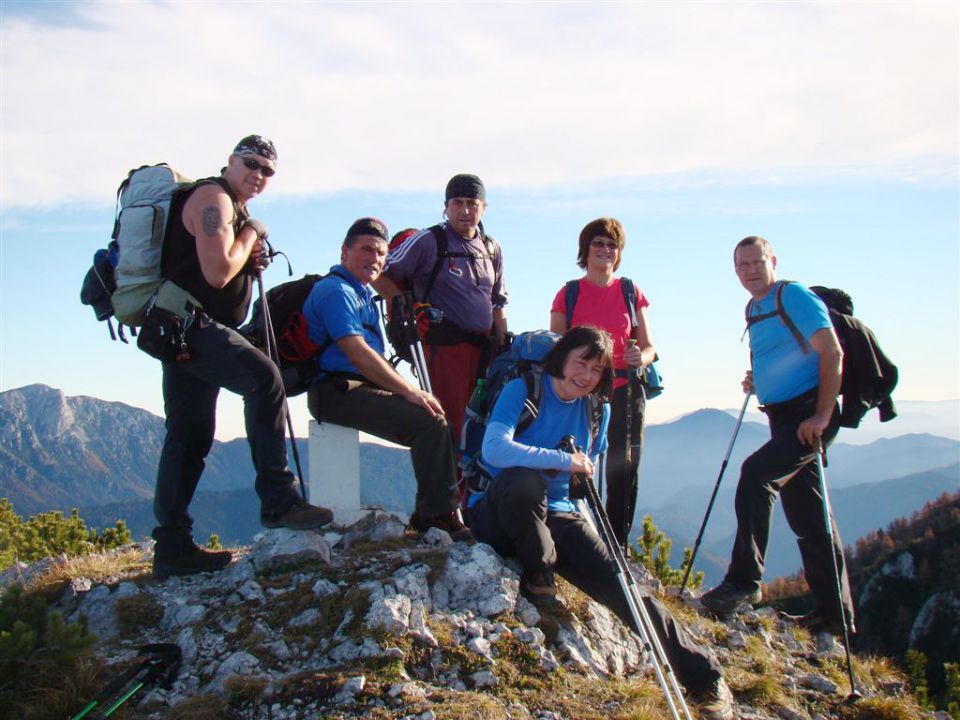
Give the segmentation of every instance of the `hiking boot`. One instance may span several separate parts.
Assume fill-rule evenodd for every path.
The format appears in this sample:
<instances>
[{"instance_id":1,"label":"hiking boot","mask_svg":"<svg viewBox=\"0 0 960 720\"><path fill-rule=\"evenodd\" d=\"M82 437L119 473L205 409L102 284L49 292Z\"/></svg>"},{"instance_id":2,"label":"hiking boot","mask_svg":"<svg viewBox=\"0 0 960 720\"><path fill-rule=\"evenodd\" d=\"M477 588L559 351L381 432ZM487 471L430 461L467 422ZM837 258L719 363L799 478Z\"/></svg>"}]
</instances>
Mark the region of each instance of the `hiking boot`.
<instances>
[{"instance_id":1,"label":"hiking boot","mask_svg":"<svg viewBox=\"0 0 960 720\"><path fill-rule=\"evenodd\" d=\"M735 719L733 694L722 675L700 693L693 694L699 703L699 717L703 720L731 720Z\"/></svg>"},{"instance_id":2,"label":"hiking boot","mask_svg":"<svg viewBox=\"0 0 960 720\"><path fill-rule=\"evenodd\" d=\"M752 605L759 602L763 598L760 588L746 588L737 585L725 579L721 584L704 594L701 598L701 604L707 610L719 616L725 616L751 609Z\"/></svg>"},{"instance_id":3,"label":"hiking boot","mask_svg":"<svg viewBox=\"0 0 960 720\"><path fill-rule=\"evenodd\" d=\"M553 570L546 570L540 572L532 573L524 572L520 582L520 587L523 592L535 598L552 598L556 596L557 592Z\"/></svg>"},{"instance_id":4,"label":"hiking boot","mask_svg":"<svg viewBox=\"0 0 960 720\"><path fill-rule=\"evenodd\" d=\"M417 532L422 533L434 527L447 532L455 542L466 541L473 539L473 535L469 529L461 520L457 512L453 511L423 519L416 511L410 516L409 527Z\"/></svg>"},{"instance_id":5,"label":"hiking boot","mask_svg":"<svg viewBox=\"0 0 960 720\"><path fill-rule=\"evenodd\" d=\"M194 545L191 549L179 555L154 554L152 569L153 578L163 579L173 576L184 576L207 572L213 572L222 570L228 566L232 559L232 553L228 551L209 551Z\"/></svg>"},{"instance_id":6,"label":"hiking boot","mask_svg":"<svg viewBox=\"0 0 960 720\"><path fill-rule=\"evenodd\" d=\"M305 530L318 529L332 522L334 516L331 510L323 507L311 505L300 499L283 512L277 513L267 513L261 512L261 524L267 528L286 528L294 530Z\"/></svg>"}]
</instances>

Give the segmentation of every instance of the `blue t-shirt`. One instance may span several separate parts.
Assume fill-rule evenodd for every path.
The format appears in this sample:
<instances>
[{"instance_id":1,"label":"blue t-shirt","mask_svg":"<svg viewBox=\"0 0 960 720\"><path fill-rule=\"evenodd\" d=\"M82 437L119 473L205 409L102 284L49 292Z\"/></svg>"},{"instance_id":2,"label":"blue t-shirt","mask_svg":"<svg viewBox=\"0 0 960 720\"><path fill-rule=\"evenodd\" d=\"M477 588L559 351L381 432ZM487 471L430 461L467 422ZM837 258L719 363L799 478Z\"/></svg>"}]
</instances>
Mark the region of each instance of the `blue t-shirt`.
<instances>
[{"instance_id":1,"label":"blue t-shirt","mask_svg":"<svg viewBox=\"0 0 960 720\"><path fill-rule=\"evenodd\" d=\"M755 389L758 400L761 404L779 403L795 398L819 385L819 356L812 348L805 354L788 327L777 314L750 326L749 331ZM807 341L819 330L833 327L825 304L812 291L796 283L785 284L782 296L783 309ZM776 312L776 294L780 283L775 283L764 298L750 303L749 316L754 316Z\"/></svg>"},{"instance_id":2,"label":"blue t-shirt","mask_svg":"<svg viewBox=\"0 0 960 720\"><path fill-rule=\"evenodd\" d=\"M383 355L385 347L380 328L380 314L373 300L374 295L369 287L364 286L343 265L334 265L327 276L315 284L303 306L303 313L308 324L308 337L319 345L329 344L318 359L322 371L360 373L335 342L341 338L353 335L362 336L366 343L379 354Z\"/></svg>"},{"instance_id":3,"label":"blue t-shirt","mask_svg":"<svg viewBox=\"0 0 960 720\"><path fill-rule=\"evenodd\" d=\"M569 498L569 484L572 455L557 448L564 436L573 435L577 446L587 448L592 461L596 463L599 454L606 451L609 416L609 405L604 404L596 448L591 446L589 423L590 401L585 398L568 401L560 400L554 391L551 376L544 374L542 378L542 394L540 411L533 423L517 437L515 432L527 394L526 383L523 378L512 379L501 391L488 423L482 446L482 464L493 478L506 468L523 467L538 470L547 483L548 512L576 512L577 508ZM470 495L470 506L476 503L482 495ZM553 478L543 471L558 470Z\"/></svg>"}]
</instances>

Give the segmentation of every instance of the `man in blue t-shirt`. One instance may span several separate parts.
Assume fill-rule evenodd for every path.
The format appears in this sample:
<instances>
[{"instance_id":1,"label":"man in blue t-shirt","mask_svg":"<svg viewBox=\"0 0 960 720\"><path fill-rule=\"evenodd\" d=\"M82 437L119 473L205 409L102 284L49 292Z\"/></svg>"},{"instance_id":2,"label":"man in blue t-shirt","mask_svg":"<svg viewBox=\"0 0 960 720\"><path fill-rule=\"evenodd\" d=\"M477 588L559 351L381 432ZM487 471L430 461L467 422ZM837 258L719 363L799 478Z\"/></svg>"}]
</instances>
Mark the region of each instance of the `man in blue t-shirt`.
<instances>
[{"instance_id":1,"label":"man in blue t-shirt","mask_svg":"<svg viewBox=\"0 0 960 720\"><path fill-rule=\"evenodd\" d=\"M761 600L761 582L774 505L779 493L788 522L797 536L807 582L813 597L813 609L802 621L813 630L841 630L845 611L853 629L853 609L839 535L832 520L833 543L827 531L816 460L818 450L831 444L839 428L838 394L841 386L842 352L826 307L810 290L796 283L782 283L775 280L776 259L769 241L753 235L739 242L734 253L735 270L741 283L752 297L747 309L752 367L742 383L745 393L755 393L770 423L771 439L744 462L734 501L738 525L730 564L724 581L701 598L704 608L725 616ZM834 548L840 574L842 599L838 600L830 547Z\"/></svg>"},{"instance_id":2,"label":"man in blue t-shirt","mask_svg":"<svg viewBox=\"0 0 960 720\"><path fill-rule=\"evenodd\" d=\"M310 338L322 347L318 360L321 372L308 392L308 408L315 419L357 429L410 448L417 485L415 509L409 523L414 530L423 531L434 526L446 530L456 540L469 539L470 533L457 515L456 474L452 440L444 412L436 398L406 381L384 357L384 343L380 327L380 317L370 285L381 273L387 256L388 235L386 226L375 218L360 218L349 228L341 250L341 263L314 286L303 307Z\"/></svg>"}]
</instances>

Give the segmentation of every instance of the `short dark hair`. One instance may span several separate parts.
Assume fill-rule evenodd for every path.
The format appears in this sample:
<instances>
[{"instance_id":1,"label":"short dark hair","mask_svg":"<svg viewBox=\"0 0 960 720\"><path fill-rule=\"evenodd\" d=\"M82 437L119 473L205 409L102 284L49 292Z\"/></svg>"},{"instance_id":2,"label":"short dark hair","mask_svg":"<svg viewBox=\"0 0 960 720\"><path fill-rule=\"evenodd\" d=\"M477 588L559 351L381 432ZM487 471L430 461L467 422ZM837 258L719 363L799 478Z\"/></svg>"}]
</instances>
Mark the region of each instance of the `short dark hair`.
<instances>
[{"instance_id":1,"label":"short dark hair","mask_svg":"<svg viewBox=\"0 0 960 720\"><path fill-rule=\"evenodd\" d=\"M734 255L734 261L736 261L736 252L741 248L756 245L760 246L763 252L764 252L769 256L773 256L773 248L770 242L761 236L748 236L743 239L735 246Z\"/></svg>"},{"instance_id":2,"label":"short dark hair","mask_svg":"<svg viewBox=\"0 0 960 720\"><path fill-rule=\"evenodd\" d=\"M587 348L585 359L599 358L604 366L603 373L595 391L602 401L607 402L612 395L614 374L613 367L613 345L610 335L605 331L594 326L584 325L569 329L548 353L543 362L544 371L553 377L562 378L565 363L570 352L583 347Z\"/></svg>"},{"instance_id":3,"label":"short dark hair","mask_svg":"<svg viewBox=\"0 0 960 720\"><path fill-rule=\"evenodd\" d=\"M592 240L598 236L609 237L617 242L620 251L613 268L617 271L622 259L622 252L626 242L626 235L622 224L614 218L602 217L588 223L582 230L579 237L579 250L577 260L577 265L583 269L587 269L589 251Z\"/></svg>"},{"instance_id":4,"label":"short dark hair","mask_svg":"<svg viewBox=\"0 0 960 720\"><path fill-rule=\"evenodd\" d=\"M383 222L377 218L371 217L365 217L355 221L348 230L343 245L350 248L358 237L365 235L378 237L385 242L389 242L390 237L386 226Z\"/></svg>"}]
</instances>

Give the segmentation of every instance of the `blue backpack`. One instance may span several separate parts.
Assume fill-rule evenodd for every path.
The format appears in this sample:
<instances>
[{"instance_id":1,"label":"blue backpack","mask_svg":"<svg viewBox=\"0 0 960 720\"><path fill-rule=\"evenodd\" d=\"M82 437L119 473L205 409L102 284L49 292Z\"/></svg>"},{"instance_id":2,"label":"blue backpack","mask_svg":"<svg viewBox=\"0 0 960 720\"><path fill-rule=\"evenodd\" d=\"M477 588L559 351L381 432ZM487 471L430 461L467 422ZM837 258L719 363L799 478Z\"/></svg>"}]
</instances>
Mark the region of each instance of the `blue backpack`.
<instances>
[{"instance_id":1,"label":"blue backpack","mask_svg":"<svg viewBox=\"0 0 960 720\"><path fill-rule=\"evenodd\" d=\"M484 493L491 479L480 463L483 439L490 416L504 386L512 380L522 376L527 386L527 397L514 434L521 435L537 419L542 401L543 360L562 336L545 330L522 332L512 339L509 349L501 353L490 363L485 378L478 380L476 388L466 408L459 447L461 477L468 492ZM590 394L590 424L591 446L595 445L602 418L603 406L594 394Z\"/></svg>"}]
</instances>

